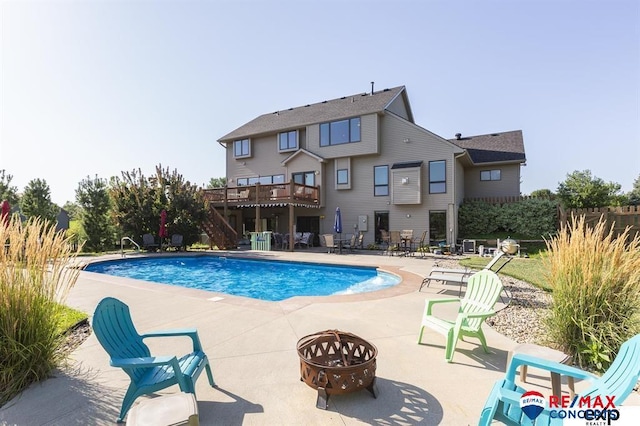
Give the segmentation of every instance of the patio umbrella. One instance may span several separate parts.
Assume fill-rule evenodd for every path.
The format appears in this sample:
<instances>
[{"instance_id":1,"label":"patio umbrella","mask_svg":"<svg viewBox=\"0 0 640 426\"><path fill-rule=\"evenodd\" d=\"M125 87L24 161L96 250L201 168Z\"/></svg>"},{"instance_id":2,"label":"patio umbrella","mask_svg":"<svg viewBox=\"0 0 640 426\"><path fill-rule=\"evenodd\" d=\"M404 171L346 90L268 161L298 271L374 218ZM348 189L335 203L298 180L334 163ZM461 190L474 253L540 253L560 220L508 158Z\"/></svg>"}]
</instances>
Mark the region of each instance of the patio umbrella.
<instances>
[{"instance_id":1,"label":"patio umbrella","mask_svg":"<svg viewBox=\"0 0 640 426\"><path fill-rule=\"evenodd\" d=\"M342 232L342 222L340 209L341 208L337 207L335 212L334 223L334 231L339 234L343 233Z\"/></svg>"},{"instance_id":2,"label":"patio umbrella","mask_svg":"<svg viewBox=\"0 0 640 426\"><path fill-rule=\"evenodd\" d=\"M6 226L10 225L9 224L10 216L10 205L8 201L7 200L3 200L0 204L0 219L2 223Z\"/></svg>"},{"instance_id":3,"label":"patio umbrella","mask_svg":"<svg viewBox=\"0 0 640 426\"><path fill-rule=\"evenodd\" d=\"M160 239L168 237L168 233L166 227L167 212L163 209L160 215L160 224L159 235Z\"/></svg>"}]
</instances>

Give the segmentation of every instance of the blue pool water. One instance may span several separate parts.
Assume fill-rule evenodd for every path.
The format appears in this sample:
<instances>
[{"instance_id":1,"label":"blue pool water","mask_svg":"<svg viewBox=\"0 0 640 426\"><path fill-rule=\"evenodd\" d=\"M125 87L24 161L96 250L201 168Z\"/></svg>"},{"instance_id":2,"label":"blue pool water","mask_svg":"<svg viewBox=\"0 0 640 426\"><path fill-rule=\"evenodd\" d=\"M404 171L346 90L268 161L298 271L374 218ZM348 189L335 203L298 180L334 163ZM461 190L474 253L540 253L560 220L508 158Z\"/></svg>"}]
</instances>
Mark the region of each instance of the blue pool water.
<instances>
[{"instance_id":1,"label":"blue pool water","mask_svg":"<svg viewBox=\"0 0 640 426\"><path fill-rule=\"evenodd\" d=\"M401 280L394 275L378 271L373 267L359 267L280 261L240 259L215 256L183 256L175 257L128 259L92 263L86 266L85 271L100 273L229 294L271 301L279 301L295 296L322 296L340 294L349 294L373 291L392 286Z\"/></svg>"}]
</instances>

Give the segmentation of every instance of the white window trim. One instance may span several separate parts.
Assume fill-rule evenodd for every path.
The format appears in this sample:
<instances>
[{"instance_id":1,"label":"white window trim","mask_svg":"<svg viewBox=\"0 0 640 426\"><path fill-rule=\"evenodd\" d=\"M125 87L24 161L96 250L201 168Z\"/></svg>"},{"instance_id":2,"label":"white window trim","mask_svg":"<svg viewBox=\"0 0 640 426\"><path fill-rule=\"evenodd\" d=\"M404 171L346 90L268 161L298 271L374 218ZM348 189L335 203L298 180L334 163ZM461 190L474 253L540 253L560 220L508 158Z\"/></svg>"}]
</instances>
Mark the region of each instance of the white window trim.
<instances>
[{"instance_id":1,"label":"white window trim","mask_svg":"<svg viewBox=\"0 0 640 426\"><path fill-rule=\"evenodd\" d=\"M233 150L234 158L238 159L247 158L251 157L252 149L252 140L249 138L244 138L246 139L241 139L235 140L234 139L232 148ZM236 157L236 152L235 147L237 142L241 142L246 140L247 142L248 140L248 154L237 156Z\"/></svg>"}]
</instances>

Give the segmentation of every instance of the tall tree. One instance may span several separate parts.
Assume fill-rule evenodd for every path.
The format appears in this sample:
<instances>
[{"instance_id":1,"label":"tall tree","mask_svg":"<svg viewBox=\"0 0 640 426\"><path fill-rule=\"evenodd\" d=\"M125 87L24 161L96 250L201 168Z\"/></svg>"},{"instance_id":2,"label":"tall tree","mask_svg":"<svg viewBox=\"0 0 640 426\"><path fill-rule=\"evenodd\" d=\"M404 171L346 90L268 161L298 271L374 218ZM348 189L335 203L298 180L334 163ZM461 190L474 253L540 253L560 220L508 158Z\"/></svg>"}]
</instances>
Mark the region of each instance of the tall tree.
<instances>
[{"instance_id":1,"label":"tall tree","mask_svg":"<svg viewBox=\"0 0 640 426\"><path fill-rule=\"evenodd\" d=\"M531 192L530 196L536 198L545 198L550 199L554 197L554 193L551 190L547 189L539 189Z\"/></svg>"},{"instance_id":2,"label":"tall tree","mask_svg":"<svg viewBox=\"0 0 640 426\"><path fill-rule=\"evenodd\" d=\"M627 194L629 199L630 204L636 205L640 204L640 175L634 181L632 190Z\"/></svg>"},{"instance_id":3,"label":"tall tree","mask_svg":"<svg viewBox=\"0 0 640 426\"><path fill-rule=\"evenodd\" d=\"M184 243L188 245L198 241L202 223L205 218L204 200L201 188L187 181L175 170L163 169L160 164L156 169L156 174L148 178L144 176L140 170L129 172L122 172L122 178L112 178L109 191L113 204L113 214L124 236L129 236L141 243L143 234L148 233L158 235L161 211L165 210L167 214L167 230L170 235L174 233L182 234Z\"/></svg>"},{"instance_id":4,"label":"tall tree","mask_svg":"<svg viewBox=\"0 0 640 426\"><path fill-rule=\"evenodd\" d=\"M207 186L207 189L220 188L226 186L227 182L226 177L220 177L216 178L211 178Z\"/></svg>"},{"instance_id":5,"label":"tall tree","mask_svg":"<svg viewBox=\"0 0 640 426\"><path fill-rule=\"evenodd\" d=\"M55 223L56 218L59 208L51 201L50 192L50 188L44 179L34 179L29 182L25 188L21 201L21 207L23 214L29 217L39 217L52 223Z\"/></svg>"},{"instance_id":6,"label":"tall tree","mask_svg":"<svg viewBox=\"0 0 640 426\"><path fill-rule=\"evenodd\" d=\"M76 201L81 209L80 219L87 238L85 248L90 251L102 251L111 247L114 241L114 232L110 217L111 205L108 190L107 181L96 176L93 180L88 177L80 182L76 192Z\"/></svg>"},{"instance_id":7,"label":"tall tree","mask_svg":"<svg viewBox=\"0 0 640 426\"><path fill-rule=\"evenodd\" d=\"M8 175L3 168L0 172L0 203L2 200L6 200L13 206L17 206L19 201L18 190L16 186L12 186L11 183L13 176L9 174Z\"/></svg>"},{"instance_id":8,"label":"tall tree","mask_svg":"<svg viewBox=\"0 0 640 426\"><path fill-rule=\"evenodd\" d=\"M606 183L600 178L592 176L590 169L582 171L575 171L567 175L566 181L559 183L557 194L564 207L569 208L578 208L601 207L618 204L620 195L618 194L621 188L620 184L612 182Z\"/></svg>"}]
</instances>

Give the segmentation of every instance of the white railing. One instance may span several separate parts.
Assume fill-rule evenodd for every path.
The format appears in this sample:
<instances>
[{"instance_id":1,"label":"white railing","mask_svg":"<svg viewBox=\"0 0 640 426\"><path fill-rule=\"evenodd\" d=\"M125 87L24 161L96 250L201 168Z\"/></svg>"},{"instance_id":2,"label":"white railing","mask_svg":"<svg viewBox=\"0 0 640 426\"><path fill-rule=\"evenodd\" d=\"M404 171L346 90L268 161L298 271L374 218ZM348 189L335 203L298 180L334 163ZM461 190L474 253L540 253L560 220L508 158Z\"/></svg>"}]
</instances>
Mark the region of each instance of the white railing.
<instances>
[{"instance_id":1,"label":"white railing","mask_svg":"<svg viewBox=\"0 0 640 426\"><path fill-rule=\"evenodd\" d=\"M140 251L140 247L134 240L129 237L122 237L121 240L121 256L124 257L125 257L124 248L124 241L127 240L131 242L132 244L136 246L138 252Z\"/></svg>"}]
</instances>

